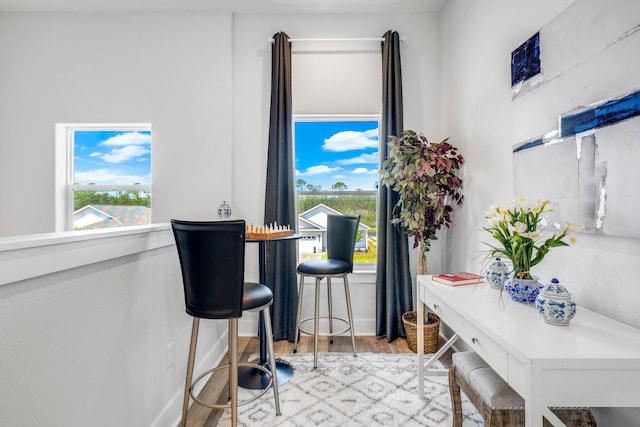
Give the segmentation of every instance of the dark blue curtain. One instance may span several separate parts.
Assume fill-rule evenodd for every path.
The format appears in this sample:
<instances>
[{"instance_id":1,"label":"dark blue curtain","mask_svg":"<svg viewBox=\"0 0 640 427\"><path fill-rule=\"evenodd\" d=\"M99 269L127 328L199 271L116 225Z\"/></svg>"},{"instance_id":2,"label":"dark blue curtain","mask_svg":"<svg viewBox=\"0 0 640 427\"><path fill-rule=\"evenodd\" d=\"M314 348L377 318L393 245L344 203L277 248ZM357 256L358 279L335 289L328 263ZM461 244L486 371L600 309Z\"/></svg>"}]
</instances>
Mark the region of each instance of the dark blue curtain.
<instances>
[{"instance_id":1,"label":"dark blue curtain","mask_svg":"<svg viewBox=\"0 0 640 427\"><path fill-rule=\"evenodd\" d=\"M413 310L413 300L407 236L390 224L394 208L399 198L397 193L382 184L379 189L377 231L376 323L376 333L378 337L385 337L389 341L406 336L402 321L402 313ZM382 112L379 149L382 162L388 157L387 139L391 135L398 136L403 130L403 113L402 80L400 54L400 37L396 31L389 31L383 35L382 50Z\"/></svg>"},{"instance_id":2,"label":"dark blue curtain","mask_svg":"<svg viewBox=\"0 0 640 427\"><path fill-rule=\"evenodd\" d=\"M270 116L264 220L265 224L275 223L296 227L295 212L294 161L293 156L292 123L291 68L291 51L289 38L285 33L281 32L274 35L274 43L272 47L272 70ZM296 266L296 247L295 240L266 243L266 257L265 264L266 284L274 291L274 302L272 309L273 335L276 340L286 339L290 341L294 341L297 297Z\"/></svg>"}]
</instances>

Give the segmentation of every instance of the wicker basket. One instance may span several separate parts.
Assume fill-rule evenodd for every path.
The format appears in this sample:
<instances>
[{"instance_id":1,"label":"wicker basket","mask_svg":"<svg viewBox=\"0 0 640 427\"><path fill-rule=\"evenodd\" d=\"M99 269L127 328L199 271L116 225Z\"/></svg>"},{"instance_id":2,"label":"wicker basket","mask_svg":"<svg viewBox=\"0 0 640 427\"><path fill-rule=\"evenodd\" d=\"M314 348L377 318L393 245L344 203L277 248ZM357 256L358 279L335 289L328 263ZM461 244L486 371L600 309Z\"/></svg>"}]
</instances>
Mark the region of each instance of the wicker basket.
<instances>
[{"instance_id":1,"label":"wicker basket","mask_svg":"<svg viewBox=\"0 0 640 427\"><path fill-rule=\"evenodd\" d=\"M435 320L435 322L426 324L423 325L424 335L424 354L436 353L438 347L439 331L440 319L435 313L428 313L427 315L429 319ZM415 321L408 321L407 317L416 317L416 311L411 311L403 314L402 319L405 329L407 342L409 347L413 352L417 352L417 325Z\"/></svg>"}]
</instances>

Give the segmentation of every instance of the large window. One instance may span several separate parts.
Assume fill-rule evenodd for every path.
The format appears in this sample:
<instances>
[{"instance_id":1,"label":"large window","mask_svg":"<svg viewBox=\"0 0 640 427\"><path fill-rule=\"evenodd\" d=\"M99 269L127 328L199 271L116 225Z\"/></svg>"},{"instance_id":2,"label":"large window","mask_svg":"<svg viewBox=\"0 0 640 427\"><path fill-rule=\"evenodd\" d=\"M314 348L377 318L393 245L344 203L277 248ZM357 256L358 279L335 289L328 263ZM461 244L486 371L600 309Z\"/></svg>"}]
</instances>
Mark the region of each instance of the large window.
<instances>
[{"instance_id":1,"label":"large window","mask_svg":"<svg viewBox=\"0 0 640 427\"><path fill-rule=\"evenodd\" d=\"M302 261L326 256L326 214L359 214L361 217L358 231L354 261L362 267L374 267L376 258L376 214L379 158L378 154L379 116L294 116L294 127L296 170L295 174L298 217L298 230L303 236L299 243L299 259Z\"/></svg>"},{"instance_id":2,"label":"large window","mask_svg":"<svg viewBox=\"0 0 640 427\"><path fill-rule=\"evenodd\" d=\"M57 142L58 165L61 169L64 162L64 185L60 185L63 177L58 176L57 208L56 213L59 217L56 222L56 229L77 230L118 227L147 224L151 223L151 127L146 124L59 124L57 128L56 138Z\"/></svg>"}]
</instances>

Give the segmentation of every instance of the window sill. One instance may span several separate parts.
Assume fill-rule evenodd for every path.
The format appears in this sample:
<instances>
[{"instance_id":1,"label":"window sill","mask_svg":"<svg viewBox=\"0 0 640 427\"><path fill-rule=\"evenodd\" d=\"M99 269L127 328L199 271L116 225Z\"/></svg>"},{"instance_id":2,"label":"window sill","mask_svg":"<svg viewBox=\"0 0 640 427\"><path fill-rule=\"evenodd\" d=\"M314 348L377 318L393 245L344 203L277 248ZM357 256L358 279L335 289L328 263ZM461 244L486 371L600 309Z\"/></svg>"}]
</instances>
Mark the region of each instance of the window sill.
<instances>
[{"instance_id":1,"label":"window sill","mask_svg":"<svg viewBox=\"0 0 640 427\"><path fill-rule=\"evenodd\" d=\"M59 232L0 238L0 285L11 283L86 265L173 245L174 241L170 224L164 223L113 229Z\"/></svg>"},{"instance_id":2,"label":"window sill","mask_svg":"<svg viewBox=\"0 0 640 427\"><path fill-rule=\"evenodd\" d=\"M372 266L372 268L365 268L363 269L356 265L353 272L349 277L349 283L367 284L371 284L371 283L375 284L376 280L376 275L375 266Z\"/></svg>"}]
</instances>

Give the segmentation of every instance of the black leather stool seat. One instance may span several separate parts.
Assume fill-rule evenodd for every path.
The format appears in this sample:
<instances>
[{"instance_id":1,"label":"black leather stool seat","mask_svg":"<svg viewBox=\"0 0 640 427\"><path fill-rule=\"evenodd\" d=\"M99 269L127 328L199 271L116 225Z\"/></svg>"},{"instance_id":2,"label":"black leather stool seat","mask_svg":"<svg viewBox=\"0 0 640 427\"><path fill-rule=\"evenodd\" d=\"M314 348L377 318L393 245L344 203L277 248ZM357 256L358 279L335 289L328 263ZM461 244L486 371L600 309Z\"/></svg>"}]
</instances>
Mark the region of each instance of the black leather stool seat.
<instances>
[{"instance_id":1,"label":"black leather stool seat","mask_svg":"<svg viewBox=\"0 0 640 427\"><path fill-rule=\"evenodd\" d=\"M242 308L243 311L250 311L268 304L273 300L273 294L270 288L265 285L248 282L244 282Z\"/></svg>"},{"instance_id":2,"label":"black leather stool seat","mask_svg":"<svg viewBox=\"0 0 640 427\"><path fill-rule=\"evenodd\" d=\"M342 260L334 259L325 259L321 260L312 260L306 261L298 265L297 271L299 273L317 276L349 273L352 268L350 264Z\"/></svg>"}]
</instances>

